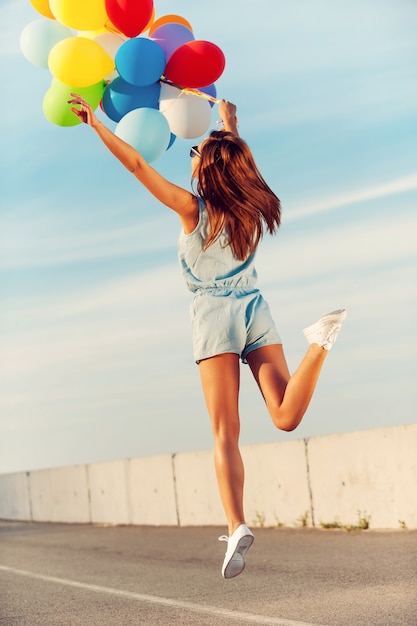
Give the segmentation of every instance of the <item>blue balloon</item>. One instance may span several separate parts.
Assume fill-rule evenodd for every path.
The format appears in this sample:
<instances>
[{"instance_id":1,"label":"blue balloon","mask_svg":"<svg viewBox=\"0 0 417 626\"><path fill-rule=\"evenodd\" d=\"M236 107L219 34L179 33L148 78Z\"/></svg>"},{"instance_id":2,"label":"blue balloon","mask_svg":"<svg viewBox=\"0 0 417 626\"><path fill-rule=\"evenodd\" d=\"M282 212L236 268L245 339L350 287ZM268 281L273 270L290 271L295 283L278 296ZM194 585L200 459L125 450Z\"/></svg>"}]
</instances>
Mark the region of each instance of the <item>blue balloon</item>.
<instances>
[{"instance_id":1,"label":"blue balloon","mask_svg":"<svg viewBox=\"0 0 417 626\"><path fill-rule=\"evenodd\" d=\"M170 142L171 134L168 122L162 113L156 109L148 108L140 108L129 112L119 122L115 130L115 134L132 146L139 152L148 163L152 162L161 156L166 150Z\"/></svg>"},{"instance_id":2,"label":"blue balloon","mask_svg":"<svg viewBox=\"0 0 417 626\"><path fill-rule=\"evenodd\" d=\"M157 82L163 74L165 69L166 61L165 53L159 44L149 39L142 37L137 37L128 40L121 45L116 53L115 62L117 70L121 77L127 82L137 86L145 86Z\"/></svg>"},{"instance_id":3,"label":"blue balloon","mask_svg":"<svg viewBox=\"0 0 417 626\"><path fill-rule=\"evenodd\" d=\"M169 143L167 147L167 151L173 145L176 139L176 135L172 133L170 135L170 139Z\"/></svg>"},{"instance_id":4,"label":"blue balloon","mask_svg":"<svg viewBox=\"0 0 417 626\"><path fill-rule=\"evenodd\" d=\"M118 122L129 112L135 109L144 107L158 109L161 86L159 82L144 86L136 86L126 82L122 77L116 77L106 88L102 100L102 107L107 116L113 121Z\"/></svg>"}]
</instances>

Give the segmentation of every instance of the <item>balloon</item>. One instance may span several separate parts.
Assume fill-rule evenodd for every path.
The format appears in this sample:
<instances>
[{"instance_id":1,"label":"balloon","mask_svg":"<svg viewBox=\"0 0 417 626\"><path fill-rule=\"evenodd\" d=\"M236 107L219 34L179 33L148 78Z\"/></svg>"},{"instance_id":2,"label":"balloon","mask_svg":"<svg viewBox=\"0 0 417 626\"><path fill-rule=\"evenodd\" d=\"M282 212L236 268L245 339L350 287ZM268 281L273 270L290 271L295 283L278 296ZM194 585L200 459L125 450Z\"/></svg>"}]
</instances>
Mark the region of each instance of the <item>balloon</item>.
<instances>
[{"instance_id":1,"label":"balloon","mask_svg":"<svg viewBox=\"0 0 417 626\"><path fill-rule=\"evenodd\" d=\"M56 19L68 27L81 30L93 30L98 29L105 25L108 18L105 7L104 0L49 0L51 10Z\"/></svg>"},{"instance_id":2,"label":"balloon","mask_svg":"<svg viewBox=\"0 0 417 626\"><path fill-rule=\"evenodd\" d=\"M116 55L116 68L122 78L128 82L138 86L144 86L156 82L162 76L166 63L165 54L161 47L155 42L143 37L128 39L119 49Z\"/></svg>"},{"instance_id":3,"label":"balloon","mask_svg":"<svg viewBox=\"0 0 417 626\"><path fill-rule=\"evenodd\" d=\"M169 144L171 136L168 123L164 116L157 110L149 108L139 108L128 113L124 116L116 127L115 134L132 146L139 152L148 163L152 162L161 156L166 150Z\"/></svg>"},{"instance_id":4,"label":"balloon","mask_svg":"<svg viewBox=\"0 0 417 626\"><path fill-rule=\"evenodd\" d=\"M95 83L102 79L113 71L114 67L114 62L101 46L94 41L83 37L72 37L58 42L51 50L48 61L50 70L54 77L60 81L68 85L77 85L81 87L85 87Z\"/></svg>"},{"instance_id":5,"label":"balloon","mask_svg":"<svg viewBox=\"0 0 417 626\"><path fill-rule=\"evenodd\" d=\"M42 15L49 18L54 19L55 19L49 5L49 0L30 0L31 3L34 8Z\"/></svg>"},{"instance_id":6,"label":"balloon","mask_svg":"<svg viewBox=\"0 0 417 626\"><path fill-rule=\"evenodd\" d=\"M148 22L144 28L143 28L142 32L144 32L148 31L151 27L154 21L156 10L155 11L155 6L153 6L152 13L150 18Z\"/></svg>"},{"instance_id":7,"label":"balloon","mask_svg":"<svg viewBox=\"0 0 417 626\"><path fill-rule=\"evenodd\" d=\"M118 50L125 41L123 35L116 33L112 33L106 30L106 31L98 34L93 38L108 54L114 61ZM109 82L117 77L118 77L118 72L115 70L105 77Z\"/></svg>"},{"instance_id":8,"label":"balloon","mask_svg":"<svg viewBox=\"0 0 417 626\"><path fill-rule=\"evenodd\" d=\"M164 73L165 77L173 82L182 86L196 88L214 83L221 75L225 66L225 60L224 55L220 48L214 44L210 42L199 40L195 40L184 44L175 50L168 62Z\"/></svg>"},{"instance_id":9,"label":"balloon","mask_svg":"<svg viewBox=\"0 0 417 626\"><path fill-rule=\"evenodd\" d=\"M125 42L125 38L121 35L107 31L98 34L93 37L94 41L96 41L107 53L114 61L117 52L121 45Z\"/></svg>"},{"instance_id":10,"label":"balloon","mask_svg":"<svg viewBox=\"0 0 417 626\"><path fill-rule=\"evenodd\" d=\"M71 97L71 92L79 94L95 109L100 102L105 86L105 81L100 81L93 85L87 87L71 86L66 85L55 79L53 79L50 87L44 96L43 105L43 111L46 118L53 123L60 126L74 126L83 122L72 112L68 101Z\"/></svg>"},{"instance_id":11,"label":"balloon","mask_svg":"<svg viewBox=\"0 0 417 626\"><path fill-rule=\"evenodd\" d=\"M182 92L171 86L163 84L161 87L160 106L160 110L166 118L172 133L182 138L189 139L199 137L207 131L211 123L211 108L208 101L200 97Z\"/></svg>"},{"instance_id":12,"label":"balloon","mask_svg":"<svg viewBox=\"0 0 417 626\"><path fill-rule=\"evenodd\" d=\"M159 82L150 85L139 87L126 82L120 76L111 82L105 89L102 100L102 109L107 116L114 121L118 122L129 112L135 109L144 107L158 109L161 86Z\"/></svg>"},{"instance_id":13,"label":"balloon","mask_svg":"<svg viewBox=\"0 0 417 626\"><path fill-rule=\"evenodd\" d=\"M55 44L64 39L73 36L73 32L68 28L54 20L42 18L29 23L23 30L20 39L20 45L23 55L34 65L44 68L48 68L48 55Z\"/></svg>"},{"instance_id":14,"label":"balloon","mask_svg":"<svg viewBox=\"0 0 417 626\"><path fill-rule=\"evenodd\" d=\"M141 33L148 25L151 19L153 11L153 0L105 0L105 4L108 16L115 27L128 37L135 37Z\"/></svg>"},{"instance_id":15,"label":"balloon","mask_svg":"<svg viewBox=\"0 0 417 626\"><path fill-rule=\"evenodd\" d=\"M100 34L109 33L108 29L104 27L101 28L92 30L77 30L77 35L83 37L94 39ZM119 36L123 36L119 33L118 32Z\"/></svg>"},{"instance_id":16,"label":"balloon","mask_svg":"<svg viewBox=\"0 0 417 626\"><path fill-rule=\"evenodd\" d=\"M172 14L167 15L163 16L154 21L149 30L149 37L151 37L154 31L161 26L165 24L172 23L182 24L190 30L192 31L191 24L184 18L178 15Z\"/></svg>"},{"instance_id":17,"label":"balloon","mask_svg":"<svg viewBox=\"0 0 417 626\"><path fill-rule=\"evenodd\" d=\"M165 53L167 62L176 49L185 43L194 40L194 36L191 30L190 30L184 25L171 23L163 25L153 31L151 39L159 44Z\"/></svg>"},{"instance_id":18,"label":"balloon","mask_svg":"<svg viewBox=\"0 0 417 626\"><path fill-rule=\"evenodd\" d=\"M174 143L176 139L176 135L175 135L172 133L170 133L170 140L168 145L167 150L171 148L171 147Z\"/></svg>"}]
</instances>

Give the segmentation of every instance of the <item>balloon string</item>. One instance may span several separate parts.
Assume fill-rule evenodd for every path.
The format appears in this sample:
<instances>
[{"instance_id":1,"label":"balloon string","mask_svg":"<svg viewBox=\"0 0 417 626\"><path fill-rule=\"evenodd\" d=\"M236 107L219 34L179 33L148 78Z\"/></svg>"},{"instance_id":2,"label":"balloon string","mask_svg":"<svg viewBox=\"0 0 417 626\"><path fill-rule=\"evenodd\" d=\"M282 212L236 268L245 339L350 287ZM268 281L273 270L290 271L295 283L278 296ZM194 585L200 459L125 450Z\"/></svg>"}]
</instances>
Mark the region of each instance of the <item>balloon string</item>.
<instances>
[{"instance_id":1,"label":"balloon string","mask_svg":"<svg viewBox=\"0 0 417 626\"><path fill-rule=\"evenodd\" d=\"M186 94L194 95L205 99L209 101L217 104L221 102L221 100L214 97L202 91L193 88L183 87L169 80L164 77L160 77L160 83L164 83L177 89Z\"/></svg>"},{"instance_id":2,"label":"balloon string","mask_svg":"<svg viewBox=\"0 0 417 626\"><path fill-rule=\"evenodd\" d=\"M177 100L177 99L181 98L181 96L185 95L185 93L181 88L177 87L178 91L177 95L173 98L167 99L169 100L164 100L164 105L163 112L161 108L160 109L164 114ZM160 82L163 82L170 85L171 86L175 86L169 82L165 80L160 79L159 83Z\"/></svg>"}]
</instances>

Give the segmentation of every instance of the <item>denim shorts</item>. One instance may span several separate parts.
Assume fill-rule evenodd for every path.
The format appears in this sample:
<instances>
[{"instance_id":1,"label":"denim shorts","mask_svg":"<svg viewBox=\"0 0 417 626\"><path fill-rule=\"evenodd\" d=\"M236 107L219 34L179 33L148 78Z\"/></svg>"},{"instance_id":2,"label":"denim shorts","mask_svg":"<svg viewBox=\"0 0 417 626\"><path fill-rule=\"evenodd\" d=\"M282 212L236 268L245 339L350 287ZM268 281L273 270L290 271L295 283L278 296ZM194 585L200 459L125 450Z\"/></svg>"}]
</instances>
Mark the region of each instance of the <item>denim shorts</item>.
<instances>
[{"instance_id":1,"label":"denim shorts","mask_svg":"<svg viewBox=\"0 0 417 626\"><path fill-rule=\"evenodd\" d=\"M259 290L232 288L202 289L195 295L191 305L191 314L193 334L193 348L194 358L197 363L204 359L225 353L237 353L241 358L243 363L247 363L246 358L251 351L264 346L282 343L272 318L268 304L263 298Z\"/></svg>"}]
</instances>

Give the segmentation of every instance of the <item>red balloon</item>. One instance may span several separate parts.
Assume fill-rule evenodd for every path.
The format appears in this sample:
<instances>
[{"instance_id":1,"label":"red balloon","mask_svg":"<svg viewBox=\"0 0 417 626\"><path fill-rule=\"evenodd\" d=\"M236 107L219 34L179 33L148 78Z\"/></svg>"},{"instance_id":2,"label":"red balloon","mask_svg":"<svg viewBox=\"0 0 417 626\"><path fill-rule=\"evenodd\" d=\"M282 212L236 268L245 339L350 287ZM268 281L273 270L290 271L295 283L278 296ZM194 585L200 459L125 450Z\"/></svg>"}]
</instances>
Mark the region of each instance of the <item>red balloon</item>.
<instances>
[{"instance_id":1,"label":"red balloon","mask_svg":"<svg viewBox=\"0 0 417 626\"><path fill-rule=\"evenodd\" d=\"M225 58L223 53L220 48L211 42L199 40L195 40L186 43L175 50L168 62L165 69L164 76L171 81L183 87L198 88L204 87L213 83L219 78L223 71L225 66Z\"/></svg>"},{"instance_id":2,"label":"red balloon","mask_svg":"<svg viewBox=\"0 0 417 626\"><path fill-rule=\"evenodd\" d=\"M128 37L135 37L141 33L148 24L152 16L153 10L153 0L105 0L106 11L110 20L118 30Z\"/></svg>"}]
</instances>

